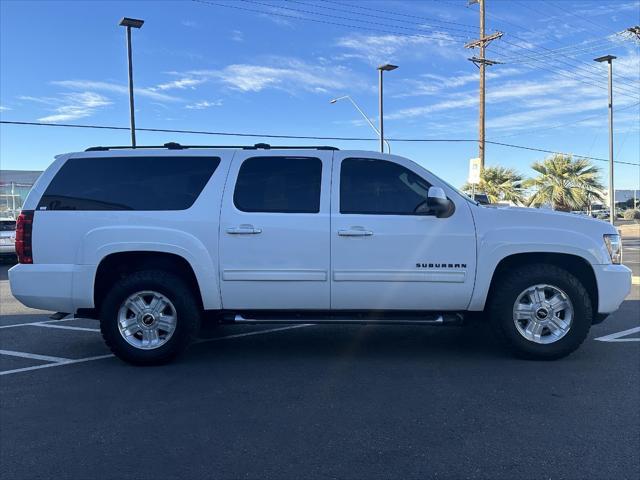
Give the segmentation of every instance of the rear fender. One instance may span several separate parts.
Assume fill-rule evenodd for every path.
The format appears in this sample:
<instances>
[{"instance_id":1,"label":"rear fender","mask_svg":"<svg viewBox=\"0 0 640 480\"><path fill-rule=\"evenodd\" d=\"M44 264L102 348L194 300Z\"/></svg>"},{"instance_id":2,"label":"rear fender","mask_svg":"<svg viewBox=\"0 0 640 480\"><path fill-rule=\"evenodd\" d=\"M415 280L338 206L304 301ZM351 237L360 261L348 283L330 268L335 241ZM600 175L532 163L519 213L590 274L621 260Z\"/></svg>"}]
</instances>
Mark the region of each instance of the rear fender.
<instances>
[{"instance_id":1,"label":"rear fender","mask_svg":"<svg viewBox=\"0 0 640 480\"><path fill-rule=\"evenodd\" d=\"M191 267L197 280L204 309L221 309L220 294L218 282L218 264L201 241L194 236L179 230L167 228L128 226L117 226L96 228L88 232L83 240L78 260L78 264L94 265L93 274L90 284L79 288L89 288L92 296L95 282L95 274L97 267L102 260L109 255L117 253L139 251L168 253L177 255L185 259Z\"/></svg>"}]
</instances>

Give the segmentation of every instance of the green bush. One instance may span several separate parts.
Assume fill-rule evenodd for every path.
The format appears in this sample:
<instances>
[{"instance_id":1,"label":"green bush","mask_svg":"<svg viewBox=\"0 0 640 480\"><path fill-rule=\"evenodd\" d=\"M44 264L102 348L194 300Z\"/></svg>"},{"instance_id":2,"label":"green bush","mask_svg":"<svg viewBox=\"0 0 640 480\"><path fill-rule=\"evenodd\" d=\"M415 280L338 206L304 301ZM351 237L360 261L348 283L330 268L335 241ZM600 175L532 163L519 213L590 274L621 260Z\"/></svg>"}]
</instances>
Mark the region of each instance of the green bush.
<instances>
[{"instance_id":1,"label":"green bush","mask_svg":"<svg viewBox=\"0 0 640 480\"><path fill-rule=\"evenodd\" d=\"M636 209L628 209L624 212L623 217L625 220L629 220L640 219L640 210Z\"/></svg>"}]
</instances>

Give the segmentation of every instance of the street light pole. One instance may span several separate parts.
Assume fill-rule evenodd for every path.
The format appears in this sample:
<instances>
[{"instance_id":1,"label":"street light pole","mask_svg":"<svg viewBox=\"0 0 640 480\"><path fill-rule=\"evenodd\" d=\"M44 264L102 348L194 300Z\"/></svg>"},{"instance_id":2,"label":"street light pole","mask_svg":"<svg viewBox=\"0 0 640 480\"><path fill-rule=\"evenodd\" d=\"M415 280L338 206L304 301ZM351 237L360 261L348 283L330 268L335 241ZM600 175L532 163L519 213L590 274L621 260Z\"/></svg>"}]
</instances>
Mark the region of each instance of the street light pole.
<instances>
[{"instance_id":1,"label":"street light pole","mask_svg":"<svg viewBox=\"0 0 640 480\"><path fill-rule=\"evenodd\" d=\"M378 67L377 69L379 72L379 124L380 146L380 151L384 153L384 129L383 106L383 71L391 71L399 68L395 65L389 64L385 64Z\"/></svg>"},{"instance_id":2,"label":"street light pole","mask_svg":"<svg viewBox=\"0 0 640 480\"><path fill-rule=\"evenodd\" d=\"M608 102L609 124L609 198L610 222L613 226L615 218L615 200L614 177L614 162L613 158L614 154L613 149L613 102L612 79L612 61L618 57L611 55L606 55L593 60L597 62L608 62Z\"/></svg>"},{"instance_id":3,"label":"street light pole","mask_svg":"<svg viewBox=\"0 0 640 480\"><path fill-rule=\"evenodd\" d=\"M340 97L336 98L330 101L331 104L334 104L341 100L345 99L349 100L356 109L367 122L372 129L374 130L378 137L380 137L380 132L373 123L370 119L365 113L358 105L349 95L347 95ZM388 153L391 153L391 148L389 142L385 139L384 142L386 144Z\"/></svg>"},{"instance_id":4,"label":"street light pole","mask_svg":"<svg viewBox=\"0 0 640 480\"><path fill-rule=\"evenodd\" d=\"M120 26L126 27L127 50L128 62L128 77L129 95L130 117L131 139L131 143L132 147L136 148L135 123L134 96L133 81L133 68L132 55L131 32L131 28L141 28L144 22L145 21L141 20L124 17L119 23Z\"/></svg>"},{"instance_id":5,"label":"street light pole","mask_svg":"<svg viewBox=\"0 0 640 480\"><path fill-rule=\"evenodd\" d=\"M384 154L384 130L383 107L383 71L380 67L379 72L379 121L380 143L380 151Z\"/></svg>"}]
</instances>

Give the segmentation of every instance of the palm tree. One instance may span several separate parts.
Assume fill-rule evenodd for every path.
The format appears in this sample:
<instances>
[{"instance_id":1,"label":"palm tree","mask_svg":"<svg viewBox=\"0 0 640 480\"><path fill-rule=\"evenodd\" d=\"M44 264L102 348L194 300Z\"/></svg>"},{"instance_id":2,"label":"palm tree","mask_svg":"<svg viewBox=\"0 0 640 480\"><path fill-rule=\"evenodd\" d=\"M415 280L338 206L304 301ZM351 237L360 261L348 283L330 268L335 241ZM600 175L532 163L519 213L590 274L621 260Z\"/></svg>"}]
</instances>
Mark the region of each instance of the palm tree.
<instances>
[{"instance_id":1,"label":"palm tree","mask_svg":"<svg viewBox=\"0 0 640 480\"><path fill-rule=\"evenodd\" d=\"M585 209L595 200L602 200L604 188L599 179L599 169L585 159L574 159L569 155L556 154L540 162L535 162L531 168L540 174L535 178L526 182L526 186L531 187L534 191L529 200L529 205L551 204L555 210L568 211Z\"/></svg>"},{"instance_id":2,"label":"palm tree","mask_svg":"<svg viewBox=\"0 0 640 480\"><path fill-rule=\"evenodd\" d=\"M503 201L509 201L518 204L525 204L523 177L513 169L499 166L485 168L481 173L480 181L477 187L477 191L484 192L492 203ZM467 183L461 188L465 193L471 193L473 189L472 185Z\"/></svg>"}]
</instances>

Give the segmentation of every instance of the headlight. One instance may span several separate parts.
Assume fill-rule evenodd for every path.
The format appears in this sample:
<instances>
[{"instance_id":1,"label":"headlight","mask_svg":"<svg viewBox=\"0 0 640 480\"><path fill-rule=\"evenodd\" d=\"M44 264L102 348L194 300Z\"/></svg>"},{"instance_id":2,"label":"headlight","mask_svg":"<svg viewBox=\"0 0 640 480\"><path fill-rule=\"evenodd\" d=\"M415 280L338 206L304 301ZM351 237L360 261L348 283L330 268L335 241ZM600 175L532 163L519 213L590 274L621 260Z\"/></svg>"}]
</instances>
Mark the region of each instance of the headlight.
<instances>
[{"instance_id":1,"label":"headlight","mask_svg":"<svg viewBox=\"0 0 640 480\"><path fill-rule=\"evenodd\" d=\"M612 264L621 264L622 250L621 237L617 234L604 234L604 240L611 259Z\"/></svg>"}]
</instances>

